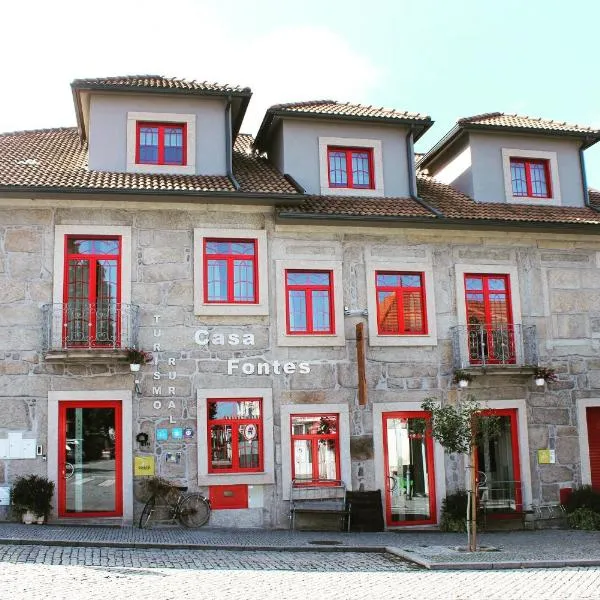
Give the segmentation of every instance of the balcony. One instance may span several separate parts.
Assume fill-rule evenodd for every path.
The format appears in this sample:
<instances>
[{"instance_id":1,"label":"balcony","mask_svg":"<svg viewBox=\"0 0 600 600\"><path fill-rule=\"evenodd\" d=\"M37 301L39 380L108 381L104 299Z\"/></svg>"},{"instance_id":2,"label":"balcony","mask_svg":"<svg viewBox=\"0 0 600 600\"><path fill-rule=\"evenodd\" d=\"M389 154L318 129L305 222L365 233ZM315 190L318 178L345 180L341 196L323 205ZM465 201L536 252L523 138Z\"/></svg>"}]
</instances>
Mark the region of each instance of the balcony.
<instances>
[{"instance_id":1,"label":"balcony","mask_svg":"<svg viewBox=\"0 0 600 600\"><path fill-rule=\"evenodd\" d=\"M454 369L474 369L480 368L489 371L497 370L504 372L510 367L518 368L523 366L537 364L537 354L536 331L535 326L524 326L520 324L470 324L457 326L450 328L452 338L454 365Z\"/></svg>"},{"instance_id":2,"label":"balcony","mask_svg":"<svg viewBox=\"0 0 600 600\"><path fill-rule=\"evenodd\" d=\"M77 302L64 304L47 304L42 307L43 325L43 352L47 361L68 360L104 361L108 359L121 358L124 348L136 345L138 329L138 306L112 303L102 304L92 304Z\"/></svg>"}]
</instances>

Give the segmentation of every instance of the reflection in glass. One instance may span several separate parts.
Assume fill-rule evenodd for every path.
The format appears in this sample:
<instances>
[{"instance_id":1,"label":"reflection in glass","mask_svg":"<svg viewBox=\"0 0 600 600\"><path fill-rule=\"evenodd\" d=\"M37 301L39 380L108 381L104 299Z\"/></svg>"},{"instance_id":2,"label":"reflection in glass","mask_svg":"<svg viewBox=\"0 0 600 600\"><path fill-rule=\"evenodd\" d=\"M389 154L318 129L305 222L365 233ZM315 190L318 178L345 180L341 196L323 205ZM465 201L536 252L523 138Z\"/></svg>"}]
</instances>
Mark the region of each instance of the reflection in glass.
<instances>
[{"instance_id":1,"label":"reflection in glass","mask_svg":"<svg viewBox=\"0 0 600 600\"><path fill-rule=\"evenodd\" d=\"M432 499L435 493L430 488L429 462L433 460L429 455L432 451L431 439L426 420L421 417L411 417L407 418L387 417L385 421L385 431L387 446L386 461L387 480L386 486L388 513L392 524L420 521L430 521L436 516L432 514Z\"/></svg>"},{"instance_id":2,"label":"reflection in glass","mask_svg":"<svg viewBox=\"0 0 600 600\"><path fill-rule=\"evenodd\" d=\"M95 408L67 407L65 411L65 446L64 450L65 494L65 513L113 512L117 509L116 486L116 409L111 407Z\"/></svg>"}]
</instances>

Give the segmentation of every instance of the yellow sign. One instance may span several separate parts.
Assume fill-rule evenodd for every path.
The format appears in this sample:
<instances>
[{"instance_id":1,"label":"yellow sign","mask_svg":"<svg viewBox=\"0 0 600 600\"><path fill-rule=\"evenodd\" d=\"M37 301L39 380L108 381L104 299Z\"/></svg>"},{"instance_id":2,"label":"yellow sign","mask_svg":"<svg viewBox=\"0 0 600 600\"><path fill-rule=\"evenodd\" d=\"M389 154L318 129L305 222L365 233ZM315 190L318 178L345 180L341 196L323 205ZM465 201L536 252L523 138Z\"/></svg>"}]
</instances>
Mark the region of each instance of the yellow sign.
<instances>
[{"instance_id":1,"label":"yellow sign","mask_svg":"<svg viewBox=\"0 0 600 600\"><path fill-rule=\"evenodd\" d=\"M538 464L555 464L555 451L551 449L538 449L537 453L538 457Z\"/></svg>"},{"instance_id":2,"label":"yellow sign","mask_svg":"<svg viewBox=\"0 0 600 600\"><path fill-rule=\"evenodd\" d=\"M155 472L155 461L153 456L135 456L134 461L134 476L154 476Z\"/></svg>"}]
</instances>

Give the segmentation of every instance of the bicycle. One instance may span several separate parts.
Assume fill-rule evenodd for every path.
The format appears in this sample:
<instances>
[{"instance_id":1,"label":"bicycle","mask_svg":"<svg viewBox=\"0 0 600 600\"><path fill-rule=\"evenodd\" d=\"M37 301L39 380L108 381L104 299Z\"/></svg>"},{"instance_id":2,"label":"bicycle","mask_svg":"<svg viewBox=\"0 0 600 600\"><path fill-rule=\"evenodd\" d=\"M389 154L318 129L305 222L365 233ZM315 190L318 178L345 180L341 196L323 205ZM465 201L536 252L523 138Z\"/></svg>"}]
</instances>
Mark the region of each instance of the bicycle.
<instances>
[{"instance_id":1,"label":"bicycle","mask_svg":"<svg viewBox=\"0 0 600 600\"><path fill-rule=\"evenodd\" d=\"M174 523L178 520L184 527L200 527L207 523L210 517L211 510L210 501L200 493L187 493L187 487L178 487L157 478L147 485L152 494L145 504L140 517L139 526L142 529L150 527L153 520L157 521ZM156 519L155 514L161 508L168 508L169 519Z\"/></svg>"}]
</instances>

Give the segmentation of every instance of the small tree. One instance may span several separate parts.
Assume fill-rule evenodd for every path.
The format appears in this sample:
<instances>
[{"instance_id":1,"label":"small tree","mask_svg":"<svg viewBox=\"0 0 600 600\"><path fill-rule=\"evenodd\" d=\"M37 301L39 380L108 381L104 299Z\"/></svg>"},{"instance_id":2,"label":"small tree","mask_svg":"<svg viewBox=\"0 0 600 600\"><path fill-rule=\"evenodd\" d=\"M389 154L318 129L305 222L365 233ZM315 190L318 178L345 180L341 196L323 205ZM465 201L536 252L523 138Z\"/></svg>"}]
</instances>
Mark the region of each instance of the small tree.
<instances>
[{"instance_id":1,"label":"small tree","mask_svg":"<svg viewBox=\"0 0 600 600\"><path fill-rule=\"evenodd\" d=\"M478 441L484 433L491 438L498 436L500 429L500 421L498 417L482 415L482 407L474 397L470 395L465 399L459 401L455 404L446 403L442 405L433 398L426 398L421 405L422 409L431 413L432 427L432 436L437 441L450 453L462 454L469 457L470 480L469 501L467 507L468 543L469 551L475 551L477 546L477 513L478 481L476 467Z\"/></svg>"}]
</instances>

